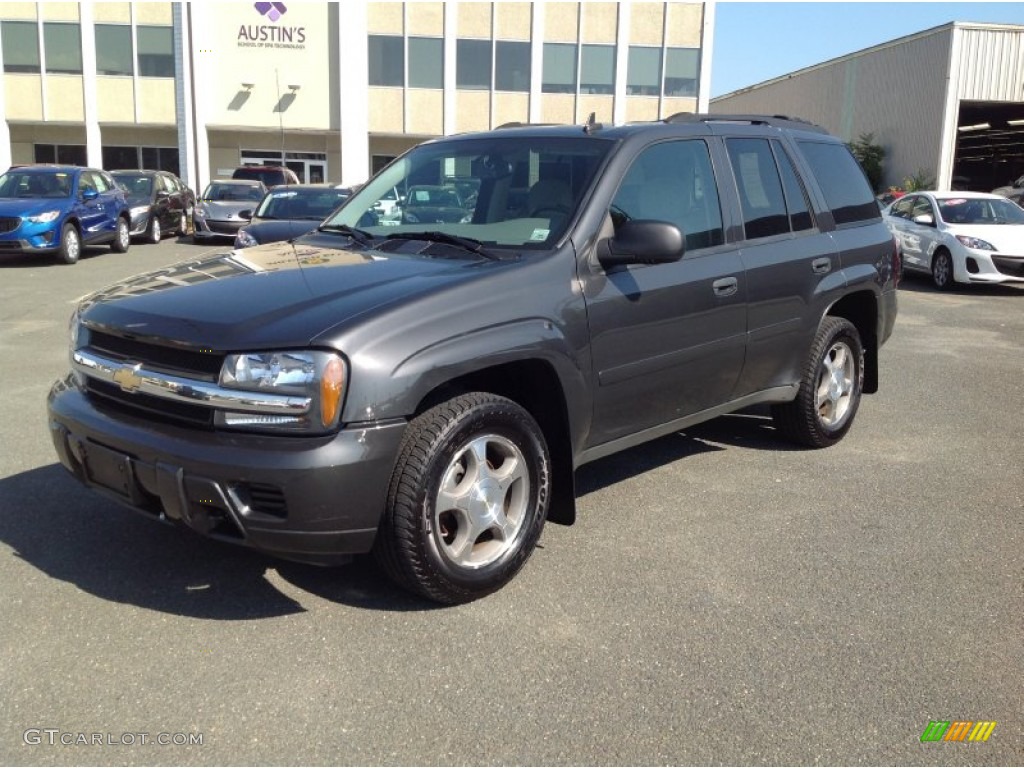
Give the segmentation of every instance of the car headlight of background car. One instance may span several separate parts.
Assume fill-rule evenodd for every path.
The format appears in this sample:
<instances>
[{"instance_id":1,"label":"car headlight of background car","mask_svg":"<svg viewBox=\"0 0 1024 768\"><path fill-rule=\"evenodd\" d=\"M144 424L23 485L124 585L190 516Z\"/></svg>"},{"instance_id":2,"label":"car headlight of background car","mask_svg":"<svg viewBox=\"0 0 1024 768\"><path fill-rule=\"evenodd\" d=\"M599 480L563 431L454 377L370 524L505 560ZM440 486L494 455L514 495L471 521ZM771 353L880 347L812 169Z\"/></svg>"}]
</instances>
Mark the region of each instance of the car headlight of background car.
<instances>
[{"instance_id":1,"label":"car headlight of background car","mask_svg":"<svg viewBox=\"0 0 1024 768\"><path fill-rule=\"evenodd\" d=\"M956 235L956 239L965 247L977 250L996 251L997 249L985 240L979 238L963 235Z\"/></svg>"},{"instance_id":2,"label":"car headlight of background car","mask_svg":"<svg viewBox=\"0 0 1024 768\"><path fill-rule=\"evenodd\" d=\"M259 242L248 232L243 228L237 232L234 243L234 248L244 248L259 245Z\"/></svg>"},{"instance_id":3,"label":"car headlight of background car","mask_svg":"<svg viewBox=\"0 0 1024 768\"><path fill-rule=\"evenodd\" d=\"M42 213L27 217L27 221L34 224L47 223L51 222L57 219L61 214L61 210L50 210Z\"/></svg>"},{"instance_id":4,"label":"car headlight of background car","mask_svg":"<svg viewBox=\"0 0 1024 768\"><path fill-rule=\"evenodd\" d=\"M130 211L131 218L134 220L140 218L145 215L149 213L151 207L147 205L137 206L131 208Z\"/></svg>"},{"instance_id":5,"label":"car headlight of background car","mask_svg":"<svg viewBox=\"0 0 1024 768\"><path fill-rule=\"evenodd\" d=\"M274 414L239 411L218 411L216 417L217 426L248 430L320 433L333 429L338 425L347 377L346 363L337 353L314 350L240 353L227 356L222 366L219 382L222 387L243 391L309 397L310 405L306 412L293 414Z\"/></svg>"}]
</instances>

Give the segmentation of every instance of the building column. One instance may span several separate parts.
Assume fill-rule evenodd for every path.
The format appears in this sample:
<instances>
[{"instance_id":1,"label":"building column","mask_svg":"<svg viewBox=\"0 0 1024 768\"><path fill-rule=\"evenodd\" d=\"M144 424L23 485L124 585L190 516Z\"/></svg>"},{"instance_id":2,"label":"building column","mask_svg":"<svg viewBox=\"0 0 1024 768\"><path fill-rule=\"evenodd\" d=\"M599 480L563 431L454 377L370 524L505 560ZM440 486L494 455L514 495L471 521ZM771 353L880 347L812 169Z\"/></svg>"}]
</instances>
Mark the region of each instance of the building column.
<instances>
[{"instance_id":1,"label":"building column","mask_svg":"<svg viewBox=\"0 0 1024 768\"><path fill-rule=\"evenodd\" d=\"M211 178L205 97L212 89L202 87L204 83L196 84L196 72L216 71L209 66L212 55L209 46L203 47L203 34L208 25L206 5L196 2L172 3L176 80L175 86L176 122L178 133L179 167L183 179L197 194L201 194L206 184Z\"/></svg>"},{"instance_id":2,"label":"building column","mask_svg":"<svg viewBox=\"0 0 1024 768\"><path fill-rule=\"evenodd\" d=\"M82 61L82 71L84 116L86 139L86 161L88 166L95 168L103 168L102 147L102 137L98 120L98 113L96 80L97 70L93 3L81 3L79 6Z\"/></svg>"},{"instance_id":3,"label":"building column","mask_svg":"<svg viewBox=\"0 0 1024 768\"><path fill-rule=\"evenodd\" d=\"M456 90L457 86L456 69L457 39L457 2L446 2L442 5L444 9L443 66L443 103L442 130L444 135L450 135L456 132Z\"/></svg>"},{"instance_id":4,"label":"building column","mask_svg":"<svg viewBox=\"0 0 1024 768\"><path fill-rule=\"evenodd\" d=\"M340 57L336 73L338 86L341 97L339 101L340 125L341 183L346 186L361 184L370 177L369 123L368 119L369 101L367 4L363 2L341 3L338 15L338 30L339 50L344 51L346 56Z\"/></svg>"},{"instance_id":5,"label":"building column","mask_svg":"<svg viewBox=\"0 0 1024 768\"><path fill-rule=\"evenodd\" d=\"M0 173L8 170L12 163L12 153L10 137L10 131L6 116L6 105L5 94L6 90L2 72L0 72ZM0 40L0 61L3 60L2 40Z\"/></svg>"},{"instance_id":6,"label":"building column","mask_svg":"<svg viewBox=\"0 0 1024 768\"><path fill-rule=\"evenodd\" d=\"M528 121L532 123L540 123L542 119L542 98L545 4L541 2L531 2L531 70Z\"/></svg>"},{"instance_id":7,"label":"building column","mask_svg":"<svg viewBox=\"0 0 1024 768\"><path fill-rule=\"evenodd\" d=\"M630 36L631 32L631 5L627 2L620 2L618 5L616 39L616 65L614 89L612 123L621 124L626 122L627 84Z\"/></svg>"},{"instance_id":8,"label":"building column","mask_svg":"<svg viewBox=\"0 0 1024 768\"><path fill-rule=\"evenodd\" d=\"M710 96L714 34L714 28L716 5L716 0L705 0L703 7L702 29L701 36L700 72L699 77L697 112L703 114L708 113Z\"/></svg>"}]
</instances>

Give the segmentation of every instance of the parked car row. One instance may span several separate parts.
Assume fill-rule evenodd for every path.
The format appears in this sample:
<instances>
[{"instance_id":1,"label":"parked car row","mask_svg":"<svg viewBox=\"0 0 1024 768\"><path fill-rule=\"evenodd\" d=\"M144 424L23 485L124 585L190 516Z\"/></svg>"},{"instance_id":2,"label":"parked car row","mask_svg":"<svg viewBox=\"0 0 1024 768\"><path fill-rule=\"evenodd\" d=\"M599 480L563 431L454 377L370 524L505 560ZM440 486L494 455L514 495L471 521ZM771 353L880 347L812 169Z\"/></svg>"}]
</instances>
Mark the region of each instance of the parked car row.
<instances>
[{"instance_id":1,"label":"parked car row","mask_svg":"<svg viewBox=\"0 0 1024 768\"><path fill-rule=\"evenodd\" d=\"M1024 282L1024 209L1000 195L972 192L927 192L908 193L883 209L884 220L900 245L905 269L929 273L936 288L949 290L954 284Z\"/></svg>"}]
</instances>

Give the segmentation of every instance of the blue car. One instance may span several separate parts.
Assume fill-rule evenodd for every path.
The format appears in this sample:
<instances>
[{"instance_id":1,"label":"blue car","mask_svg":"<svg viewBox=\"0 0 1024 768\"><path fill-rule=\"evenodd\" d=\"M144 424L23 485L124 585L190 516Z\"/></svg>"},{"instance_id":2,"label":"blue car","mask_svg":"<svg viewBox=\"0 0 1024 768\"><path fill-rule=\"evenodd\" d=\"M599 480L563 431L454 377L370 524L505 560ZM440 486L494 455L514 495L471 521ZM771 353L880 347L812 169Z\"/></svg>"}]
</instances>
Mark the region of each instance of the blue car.
<instances>
[{"instance_id":1,"label":"blue car","mask_svg":"<svg viewBox=\"0 0 1024 768\"><path fill-rule=\"evenodd\" d=\"M11 168L0 177L0 253L41 254L56 254L63 263L72 264L78 261L83 246L109 243L114 252L126 252L130 245L130 215L124 192L105 171L74 166L32 165Z\"/></svg>"}]
</instances>

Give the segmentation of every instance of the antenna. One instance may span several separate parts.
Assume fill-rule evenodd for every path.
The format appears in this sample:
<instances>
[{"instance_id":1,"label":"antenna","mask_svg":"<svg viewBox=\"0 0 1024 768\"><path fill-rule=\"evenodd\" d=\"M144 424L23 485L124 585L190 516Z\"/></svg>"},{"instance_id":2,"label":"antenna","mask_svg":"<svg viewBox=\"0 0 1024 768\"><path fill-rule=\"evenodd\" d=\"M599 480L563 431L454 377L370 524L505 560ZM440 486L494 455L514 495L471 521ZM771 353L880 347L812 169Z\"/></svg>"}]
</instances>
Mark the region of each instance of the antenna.
<instances>
[{"instance_id":1,"label":"antenna","mask_svg":"<svg viewBox=\"0 0 1024 768\"><path fill-rule=\"evenodd\" d=\"M601 129L604 125L596 122L596 112L591 112L583 128L584 133L589 134Z\"/></svg>"}]
</instances>

